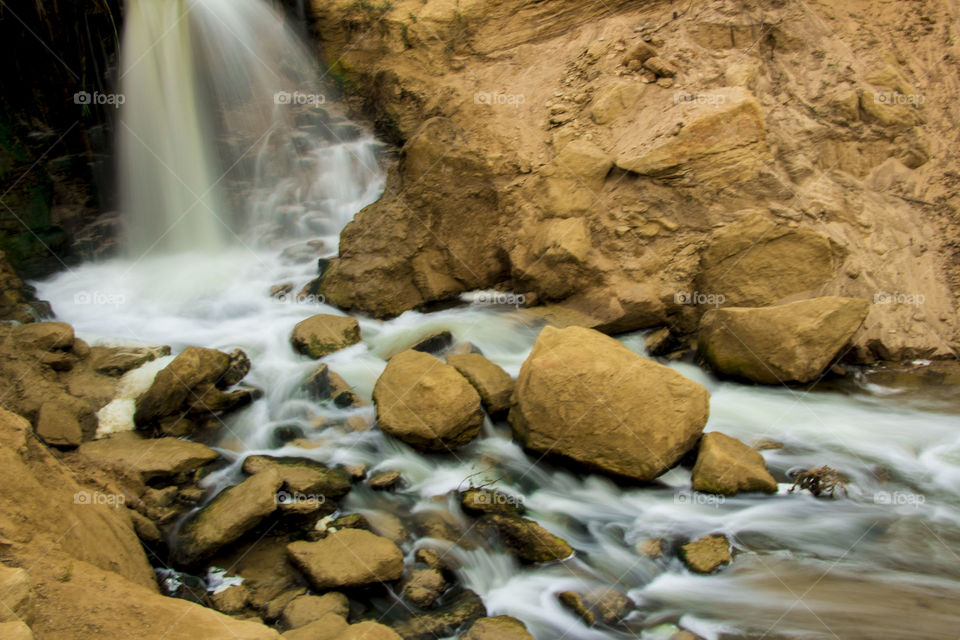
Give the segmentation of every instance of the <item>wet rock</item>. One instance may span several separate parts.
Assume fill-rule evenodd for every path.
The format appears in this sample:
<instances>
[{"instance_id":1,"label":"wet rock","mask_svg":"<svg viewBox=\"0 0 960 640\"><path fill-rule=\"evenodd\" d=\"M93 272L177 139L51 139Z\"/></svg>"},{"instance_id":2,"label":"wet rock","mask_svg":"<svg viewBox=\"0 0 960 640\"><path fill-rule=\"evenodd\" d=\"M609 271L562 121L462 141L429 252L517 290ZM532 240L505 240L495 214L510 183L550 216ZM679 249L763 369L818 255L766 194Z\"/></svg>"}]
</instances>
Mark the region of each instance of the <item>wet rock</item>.
<instances>
[{"instance_id":1,"label":"wet rock","mask_svg":"<svg viewBox=\"0 0 960 640\"><path fill-rule=\"evenodd\" d=\"M325 314L317 314L298 323L291 334L291 344L297 352L308 356L314 359L318 359L326 355L360 342L361 338L359 324L355 318Z\"/></svg>"},{"instance_id":2,"label":"wet rock","mask_svg":"<svg viewBox=\"0 0 960 640\"><path fill-rule=\"evenodd\" d=\"M594 614L588 610L583 601L581 594L574 591L566 591L558 594L557 598L562 605L577 616L587 626L593 626L596 620Z\"/></svg>"},{"instance_id":3,"label":"wet rock","mask_svg":"<svg viewBox=\"0 0 960 640\"><path fill-rule=\"evenodd\" d=\"M433 569L416 569L410 576L403 586L401 596L409 603L421 608L430 608L440 597L447 588L447 583L440 571Z\"/></svg>"},{"instance_id":4,"label":"wet rock","mask_svg":"<svg viewBox=\"0 0 960 640\"><path fill-rule=\"evenodd\" d=\"M275 470L267 470L250 477L239 484L224 490L183 528L176 553L182 563L190 564L211 555L244 535L277 509L276 493L284 482Z\"/></svg>"},{"instance_id":5,"label":"wet rock","mask_svg":"<svg viewBox=\"0 0 960 640\"><path fill-rule=\"evenodd\" d=\"M194 471L218 458L218 453L202 444L171 438L145 439L134 433L119 433L107 438L85 443L79 447L79 453L100 465L117 468L140 475L145 482L157 478L169 478Z\"/></svg>"},{"instance_id":6,"label":"wet rock","mask_svg":"<svg viewBox=\"0 0 960 640\"><path fill-rule=\"evenodd\" d=\"M349 602L346 596L337 592L330 592L321 596L305 595L294 598L283 610L279 623L286 629L295 629L303 627L320 619L324 616L331 613L346 619L349 615Z\"/></svg>"},{"instance_id":7,"label":"wet rock","mask_svg":"<svg viewBox=\"0 0 960 640\"><path fill-rule=\"evenodd\" d=\"M496 616L498 617L481 618L475 621L465 634L461 636L462 640L534 640L533 636L528 632L523 622L510 616Z\"/></svg>"},{"instance_id":8,"label":"wet rock","mask_svg":"<svg viewBox=\"0 0 960 640\"><path fill-rule=\"evenodd\" d=\"M212 603L215 609L221 612L231 615L235 615L243 613L249 604L250 596L249 591L242 585L234 585L211 596Z\"/></svg>"},{"instance_id":9,"label":"wet rock","mask_svg":"<svg viewBox=\"0 0 960 640\"><path fill-rule=\"evenodd\" d=\"M853 298L823 297L770 307L756 308L731 308L711 309L705 313L700 322L699 350L714 369L720 373L765 384L804 383L816 380L837 356L864 322L871 304L866 300Z\"/></svg>"},{"instance_id":10,"label":"wet rock","mask_svg":"<svg viewBox=\"0 0 960 640\"><path fill-rule=\"evenodd\" d=\"M71 349L74 343L75 337L73 328L68 324L61 322L39 322L15 327L8 329L21 348L27 347L41 351L52 351L56 350L67 351Z\"/></svg>"},{"instance_id":11,"label":"wet rock","mask_svg":"<svg viewBox=\"0 0 960 640\"><path fill-rule=\"evenodd\" d=\"M261 455L247 457L243 465L244 473L257 474L268 471L276 472L282 480L284 490L291 493L314 497L323 496L328 499L335 500L344 497L351 489L350 479L345 472L339 469L330 469L325 465L307 458L289 457L277 457Z\"/></svg>"},{"instance_id":12,"label":"wet rock","mask_svg":"<svg viewBox=\"0 0 960 640\"><path fill-rule=\"evenodd\" d=\"M328 365L322 364L316 369L304 383L304 388L313 399L320 400L332 400L335 406L342 408L363 405L363 401L340 375L329 369Z\"/></svg>"},{"instance_id":13,"label":"wet rock","mask_svg":"<svg viewBox=\"0 0 960 640\"><path fill-rule=\"evenodd\" d=\"M430 640L454 635L459 628L469 622L486 616L487 612L481 598L471 590L465 590L454 598L451 602L434 612L417 615L407 620L394 624L393 629L405 640Z\"/></svg>"},{"instance_id":14,"label":"wet rock","mask_svg":"<svg viewBox=\"0 0 960 640\"><path fill-rule=\"evenodd\" d=\"M692 474L693 490L724 495L734 495L741 492L777 493L777 482L767 470L765 462L761 454L739 440L718 432L709 432L701 438L696 462Z\"/></svg>"},{"instance_id":15,"label":"wet rock","mask_svg":"<svg viewBox=\"0 0 960 640\"><path fill-rule=\"evenodd\" d=\"M373 395L380 429L416 448L427 451L447 451L465 445L477 436L483 423L483 416L480 397L466 379L453 368L429 354L408 350L391 358L375 386Z\"/></svg>"},{"instance_id":16,"label":"wet rock","mask_svg":"<svg viewBox=\"0 0 960 640\"><path fill-rule=\"evenodd\" d=\"M52 315L48 303L36 300L34 287L25 284L11 266L4 252L0 250L0 320L12 320L24 324L35 322L41 317Z\"/></svg>"},{"instance_id":17,"label":"wet rock","mask_svg":"<svg viewBox=\"0 0 960 640\"><path fill-rule=\"evenodd\" d=\"M36 429L37 436L45 443L49 445L63 447L76 447L83 443L83 434L80 424L73 412L55 401L43 403L38 414Z\"/></svg>"},{"instance_id":18,"label":"wet rock","mask_svg":"<svg viewBox=\"0 0 960 640\"><path fill-rule=\"evenodd\" d=\"M469 489L460 494L461 507L467 514L477 516L489 513L505 515L522 515L524 511L522 499L496 490L484 489Z\"/></svg>"},{"instance_id":19,"label":"wet rock","mask_svg":"<svg viewBox=\"0 0 960 640\"><path fill-rule=\"evenodd\" d=\"M730 563L732 559L729 540L724 535L706 535L682 546L680 550L680 558L690 570L696 573L709 574L721 567Z\"/></svg>"},{"instance_id":20,"label":"wet rock","mask_svg":"<svg viewBox=\"0 0 960 640\"><path fill-rule=\"evenodd\" d=\"M517 382L516 403L509 414L514 433L526 449L563 456L605 472L642 481L652 480L678 462L696 443L707 420L709 409L709 393L701 386L669 368L637 355L619 342L596 331L577 327L562 329L546 327L541 333L530 355L524 363Z\"/></svg>"},{"instance_id":21,"label":"wet rock","mask_svg":"<svg viewBox=\"0 0 960 640\"><path fill-rule=\"evenodd\" d=\"M344 633L340 636L340 640L402 640L401 636L389 627L372 621L366 621L355 624L349 626Z\"/></svg>"},{"instance_id":22,"label":"wet rock","mask_svg":"<svg viewBox=\"0 0 960 640\"><path fill-rule=\"evenodd\" d=\"M452 333L447 330L443 330L426 335L407 347L398 350L388 355L387 359L406 350L412 350L436 355L441 353L448 349L453 345L454 339Z\"/></svg>"},{"instance_id":23,"label":"wet rock","mask_svg":"<svg viewBox=\"0 0 960 640\"><path fill-rule=\"evenodd\" d=\"M782 442L768 438L759 438L752 443L753 448L758 451L783 449L784 445Z\"/></svg>"},{"instance_id":24,"label":"wet rock","mask_svg":"<svg viewBox=\"0 0 960 640\"><path fill-rule=\"evenodd\" d=\"M664 540L660 538L651 538L639 542L636 546L637 553L648 558L653 559L661 557L664 552Z\"/></svg>"},{"instance_id":25,"label":"wet rock","mask_svg":"<svg viewBox=\"0 0 960 640\"><path fill-rule=\"evenodd\" d=\"M152 520L145 516L134 510L130 510L131 520L133 524L135 533L140 540L151 545L156 545L163 542L163 536L160 530Z\"/></svg>"},{"instance_id":26,"label":"wet rock","mask_svg":"<svg viewBox=\"0 0 960 640\"><path fill-rule=\"evenodd\" d=\"M92 347L91 352L91 357L93 361L94 370L101 374L113 377L119 377L126 373L162 356L169 355L169 348L137 348L109 349L101 347Z\"/></svg>"},{"instance_id":27,"label":"wet rock","mask_svg":"<svg viewBox=\"0 0 960 640\"><path fill-rule=\"evenodd\" d=\"M315 588L321 590L363 586L376 583L397 580L403 575L403 555L399 548L391 541L361 529L343 529L315 542L295 542L288 545L287 550L292 563L301 570Z\"/></svg>"},{"instance_id":28,"label":"wet rock","mask_svg":"<svg viewBox=\"0 0 960 640\"><path fill-rule=\"evenodd\" d=\"M334 613L327 613L311 623L284 633L283 638L287 640L341 640L346 637L346 632L349 626L345 618Z\"/></svg>"},{"instance_id":29,"label":"wet rock","mask_svg":"<svg viewBox=\"0 0 960 640\"><path fill-rule=\"evenodd\" d=\"M646 338L644 347L647 353L651 356L664 356L680 347L680 343L666 326L653 332Z\"/></svg>"},{"instance_id":30,"label":"wet rock","mask_svg":"<svg viewBox=\"0 0 960 640\"><path fill-rule=\"evenodd\" d=\"M575 594L579 599L579 603L583 607L581 616L588 625L599 624L610 626L621 624L626 617L636 608L634 602L624 594L614 588L597 588L582 594ZM589 615L590 623L584 615ZM565 594L560 595L562 601Z\"/></svg>"},{"instance_id":31,"label":"wet rock","mask_svg":"<svg viewBox=\"0 0 960 640\"><path fill-rule=\"evenodd\" d=\"M400 483L402 479L400 472L396 471L385 471L373 474L368 481L368 485L372 490L383 491L390 490L396 488Z\"/></svg>"},{"instance_id":32,"label":"wet rock","mask_svg":"<svg viewBox=\"0 0 960 640\"><path fill-rule=\"evenodd\" d=\"M494 528L499 534L504 544L516 557L525 562L534 563L551 562L565 559L574 553L572 547L562 539L552 534L532 520L515 516L488 514L481 518L481 526Z\"/></svg>"},{"instance_id":33,"label":"wet rock","mask_svg":"<svg viewBox=\"0 0 960 640\"><path fill-rule=\"evenodd\" d=\"M501 416L509 410L512 396L515 386L514 380L500 367L483 356L478 354L463 354L446 356L446 362L453 367L470 382L480 395L483 406L491 416Z\"/></svg>"}]
</instances>

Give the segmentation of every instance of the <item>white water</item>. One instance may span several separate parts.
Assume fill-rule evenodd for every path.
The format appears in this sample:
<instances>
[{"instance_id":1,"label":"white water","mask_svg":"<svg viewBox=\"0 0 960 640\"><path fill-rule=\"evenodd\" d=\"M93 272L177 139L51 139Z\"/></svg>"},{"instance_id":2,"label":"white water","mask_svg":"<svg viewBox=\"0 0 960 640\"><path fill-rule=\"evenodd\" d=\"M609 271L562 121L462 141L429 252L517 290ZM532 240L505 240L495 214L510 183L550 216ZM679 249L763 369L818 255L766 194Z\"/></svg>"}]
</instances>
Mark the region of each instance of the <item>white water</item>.
<instances>
[{"instance_id":1,"label":"white water","mask_svg":"<svg viewBox=\"0 0 960 640\"><path fill-rule=\"evenodd\" d=\"M706 637L953 638L960 576L960 507L955 496L960 477L960 419L870 385L850 393L812 393L720 383L689 364L675 368L706 385L712 393L709 430L719 430L748 442L764 437L782 441L785 449L763 452L771 471L784 480L787 469L828 464L850 477L848 500L818 500L798 493L722 499L689 493L689 470L673 469L654 487L622 487L598 475L582 477L527 456L511 439L507 425L487 423L481 437L452 456L420 455L376 430L355 432L341 425L350 416L373 417L372 407L345 411L310 401L298 387L317 365L293 352L287 340L294 324L315 313L341 313L327 306L270 298L270 286L293 281L295 291L316 275L315 263L280 258L279 251L296 242L323 240L326 254L333 252L336 234L355 212L377 198L384 185L368 135L338 135L315 113L298 127L263 99L263 87L277 86L269 71L281 60L303 62L278 19L257 0L201 0L191 5L188 31L172 25L187 11L183 2L132 0L129 15L144 31L127 31L124 55L129 73L126 124L150 137L152 153L129 152L127 204L132 221L133 257L78 267L39 285L39 293L80 336L92 342L168 344L177 352L188 345L245 350L254 364L246 382L265 390L263 398L225 420L220 447L234 464L208 479L214 487L238 481L243 457L259 451L306 456L332 464L364 463L371 469L401 470L407 485L396 494L376 494L358 485L344 501L344 510L363 512L372 523L384 512L404 517L415 511L438 509L467 524L450 494L477 472L476 483L503 477L496 486L525 503L529 515L576 547L576 557L551 566L521 567L503 549L456 550L461 582L481 595L491 615L510 614L522 619L539 640L562 638L668 638L677 623ZM387 323L360 318L363 342L324 359L367 399L389 353L439 329L448 329L516 376L540 329L515 312L476 305L425 315L411 311ZM556 602L558 591L616 585L639 604L629 632L587 628ZM738 554L732 566L715 576L692 576L676 558L676 546L691 538L720 531L733 538ZM205 113L215 113L249 166L250 180L218 180ZM273 430L296 425L317 448L274 447ZM636 544L653 537L665 538L668 553L654 561L637 554ZM210 216L239 201L246 227L234 227L235 218ZM147 48L147 39L164 27L180 37ZM416 546L444 546L443 542L410 538L403 546L409 558ZM216 68L216 82L199 91L192 74L202 75ZM117 406L104 420L122 429L124 406ZM258 52L256 61L229 43L232 38ZM143 251L158 239L179 252ZM180 182L162 165L170 163L190 179ZM630 335L623 342L641 352L642 336ZM230 248L208 249L230 236ZM880 482L876 467L884 467L890 479ZM170 225L186 212L188 223ZM129 380L131 394L143 381ZM141 52L149 63L132 63ZM201 99L216 99L210 111Z\"/></svg>"}]
</instances>

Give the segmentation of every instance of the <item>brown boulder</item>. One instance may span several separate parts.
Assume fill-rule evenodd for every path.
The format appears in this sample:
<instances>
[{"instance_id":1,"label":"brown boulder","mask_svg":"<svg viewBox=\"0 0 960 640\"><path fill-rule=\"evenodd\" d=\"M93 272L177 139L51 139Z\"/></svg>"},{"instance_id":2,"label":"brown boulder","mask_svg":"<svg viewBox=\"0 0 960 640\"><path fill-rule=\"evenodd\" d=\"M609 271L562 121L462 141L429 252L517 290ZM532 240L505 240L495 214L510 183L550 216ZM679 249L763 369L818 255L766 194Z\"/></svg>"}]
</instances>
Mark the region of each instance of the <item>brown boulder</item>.
<instances>
[{"instance_id":1,"label":"brown boulder","mask_svg":"<svg viewBox=\"0 0 960 640\"><path fill-rule=\"evenodd\" d=\"M355 587L400 579L403 571L403 555L399 548L391 541L364 530L356 529L342 529L316 542L297 541L289 544L287 548L290 559L306 576L315 589L322 590Z\"/></svg>"},{"instance_id":2,"label":"brown boulder","mask_svg":"<svg viewBox=\"0 0 960 640\"><path fill-rule=\"evenodd\" d=\"M293 329L290 340L293 347L297 352L308 356L314 359L318 359L329 354L357 343L361 340L359 324L356 319L348 316L338 316L327 314L317 314L298 323Z\"/></svg>"},{"instance_id":3,"label":"brown boulder","mask_svg":"<svg viewBox=\"0 0 960 640\"><path fill-rule=\"evenodd\" d=\"M551 562L565 559L573 554L573 548L565 541L549 532L534 521L529 519L511 515L489 514L482 517L480 526L493 528L498 532L503 543L516 557L525 562L534 563Z\"/></svg>"},{"instance_id":4,"label":"brown boulder","mask_svg":"<svg viewBox=\"0 0 960 640\"><path fill-rule=\"evenodd\" d=\"M710 309L700 320L699 351L715 370L723 374L766 384L780 384L790 382L806 383L817 379L851 339L863 323L871 306L867 300L853 298L821 297L772 307Z\"/></svg>"},{"instance_id":5,"label":"brown boulder","mask_svg":"<svg viewBox=\"0 0 960 640\"><path fill-rule=\"evenodd\" d=\"M528 632L523 622L510 616L496 616L498 617L481 618L475 621L466 633L462 636L462 640L534 640L533 636Z\"/></svg>"},{"instance_id":6,"label":"brown boulder","mask_svg":"<svg viewBox=\"0 0 960 640\"><path fill-rule=\"evenodd\" d=\"M693 490L724 495L733 495L740 492L754 492L777 493L777 482L767 470L764 459L760 453L737 439L718 432L709 432L701 438L697 459L692 474Z\"/></svg>"},{"instance_id":7,"label":"brown boulder","mask_svg":"<svg viewBox=\"0 0 960 640\"><path fill-rule=\"evenodd\" d=\"M483 416L480 397L468 381L453 368L429 354L408 350L391 358L375 386L373 394L379 425L383 431L419 449L430 451L446 451L465 445L476 437L483 423Z\"/></svg>"},{"instance_id":8,"label":"brown boulder","mask_svg":"<svg viewBox=\"0 0 960 640\"><path fill-rule=\"evenodd\" d=\"M178 355L167 367L157 373L150 388L138 399L134 419L136 425L144 425L178 413L185 404L195 399L195 389L204 385L214 385L223 386L223 378L230 368L231 359L229 355L216 350L190 346Z\"/></svg>"},{"instance_id":9,"label":"brown boulder","mask_svg":"<svg viewBox=\"0 0 960 640\"><path fill-rule=\"evenodd\" d=\"M318 619L304 626L288 631L283 634L283 638L290 640L339 640L344 637L344 634L349 626L345 618L334 613L326 613Z\"/></svg>"},{"instance_id":10,"label":"brown boulder","mask_svg":"<svg viewBox=\"0 0 960 640\"><path fill-rule=\"evenodd\" d=\"M560 329L548 327L543 329L530 355L523 365L517 383L516 402L509 415L515 434L525 447L536 452L557 454L605 472L642 481L652 480L671 467L694 446L707 420L709 409L709 394L703 387L668 368L638 355L614 339L593 330L575 327Z\"/></svg>"},{"instance_id":11,"label":"brown boulder","mask_svg":"<svg viewBox=\"0 0 960 640\"><path fill-rule=\"evenodd\" d=\"M730 563L732 559L729 540L724 535L707 535L683 545L680 550L680 556L682 560L691 571L703 574L711 573L720 567Z\"/></svg>"},{"instance_id":12,"label":"brown boulder","mask_svg":"<svg viewBox=\"0 0 960 640\"><path fill-rule=\"evenodd\" d=\"M321 596L305 595L294 598L283 610L280 620L281 625L287 629L295 629L303 627L322 618L326 615L331 613L346 619L349 614L349 602L346 596L337 592L330 592Z\"/></svg>"},{"instance_id":13,"label":"brown boulder","mask_svg":"<svg viewBox=\"0 0 960 640\"><path fill-rule=\"evenodd\" d=\"M404 600L420 608L429 608L436 602L447 588L447 583L439 569L416 569L405 582L402 589L402 596Z\"/></svg>"},{"instance_id":14,"label":"brown boulder","mask_svg":"<svg viewBox=\"0 0 960 640\"><path fill-rule=\"evenodd\" d=\"M77 447L83 442L83 431L74 413L56 402L52 401L42 404L37 418L36 431L38 437L45 443L49 445L67 447Z\"/></svg>"},{"instance_id":15,"label":"brown boulder","mask_svg":"<svg viewBox=\"0 0 960 640\"><path fill-rule=\"evenodd\" d=\"M134 433L125 432L116 434L111 437L86 443L80 446L79 452L97 464L120 469L138 474L146 481L156 478L169 477L191 472L215 460L220 456L217 452L202 444L171 438L145 439Z\"/></svg>"},{"instance_id":16,"label":"brown boulder","mask_svg":"<svg viewBox=\"0 0 960 640\"><path fill-rule=\"evenodd\" d=\"M453 367L470 382L480 395L483 405L491 416L500 415L509 410L512 394L515 387L515 382L503 369L480 354L471 354L450 355L446 357L446 362Z\"/></svg>"},{"instance_id":17,"label":"brown boulder","mask_svg":"<svg viewBox=\"0 0 960 640\"><path fill-rule=\"evenodd\" d=\"M351 482L346 473L338 469L330 469L326 465L307 458L289 457L278 457L260 455L247 457L243 465L244 472L252 475L267 471L274 471L281 477L285 491L314 497L320 500L319 496L332 500L341 498L351 490Z\"/></svg>"}]
</instances>

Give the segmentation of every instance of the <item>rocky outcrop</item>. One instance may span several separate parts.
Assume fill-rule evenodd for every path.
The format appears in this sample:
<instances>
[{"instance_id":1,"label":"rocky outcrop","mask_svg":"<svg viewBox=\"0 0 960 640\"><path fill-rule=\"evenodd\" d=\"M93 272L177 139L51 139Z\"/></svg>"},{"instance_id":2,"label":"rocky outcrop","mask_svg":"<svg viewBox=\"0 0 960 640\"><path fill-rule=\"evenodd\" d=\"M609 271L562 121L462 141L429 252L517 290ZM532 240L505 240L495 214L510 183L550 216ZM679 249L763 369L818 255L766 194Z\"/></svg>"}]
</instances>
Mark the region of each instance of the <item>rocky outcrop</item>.
<instances>
[{"instance_id":1,"label":"rocky outcrop","mask_svg":"<svg viewBox=\"0 0 960 640\"><path fill-rule=\"evenodd\" d=\"M324 356L357 343L361 340L359 324L355 318L325 314L317 314L298 323L292 331L290 340L294 350L311 358L318 359Z\"/></svg>"},{"instance_id":2,"label":"rocky outcrop","mask_svg":"<svg viewBox=\"0 0 960 640\"><path fill-rule=\"evenodd\" d=\"M668 368L636 354L617 341L592 330L575 327L559 330L547 326L541 333L517 380L516 403L509 414L515 435L525 447L536 452L560 455L604 472L641 481L652 480L678 462L681 457L695 445L706 422L709 410L709 394L703 387Z\"/></svg>"},{"instance_id":3,"label":"rocky outcrop","mask_svg":"<svg viewBox=\"0 0 960 640\"><path fill-rule=\"evenodd\" d=\"M849 342L866 318L870 305L867 300L835 297L823 297L770 307L713 309L704 314L700 325L699 348L702 355L713 368L720 373L766 384L804 383L816 380Z\"/></svg>"},{"instance_id":4,"label":"rocky outcrop","mask_svg":"<svg viewBox=\"0 0 960 640\"><path fill-rule=\"evenodd\" d=\"M210 556L226 545L239 539L277 509L278 503L276 495L284 481L275 469L267 469L223 491L188 523L181 532L176 551L179 560L186 565Z\"/></svg>"},{"instance_id":5,"label":"rocky outcrop","mask_svg":"<svg viewBox=\"0 0 960 640\"><path fill-rule=\"evenodd\" d=\"M693 490L724 495L734 495L741 492L752 492L775 493L777 489L777 482L767 470L763 457L757 450L734 438L718 432L713 432L702 435L696 461L692 474Z\"/></svg>"},{"instance_id":6,"label":"rocky outcrop","mask_svg":"<svg viewBox=\"0 0 960 640\"><path fill-rule=\"evenodd\" d=\"M386 317L475 288L499 287L525 294L528 305L549 303L546 316L612 333L669 324L678 334L692 333L708 305L695 302L707 295L723 295L734 306L759 306L824 295L892 300L874 307L852 353L860 360L946 357L957 352L957 300L960 284L951 146L957 137L952 115L930 107L953 92L922 83L928 69L916 60L863 46L860 34L875 31L876 11L848 17L852 28L824 31L821 25L839 18L832 7L763 6L763 18L744 18L743 8L724 5L698 8L664 20L658 5L562 0L545 7L517 1L367 6L346 0L313 3L326 57L359 111L373 115L381 133L403 147L384 198L357 216L341 238L340 255L324 276L323 290L332 303ZM943 53L935 32L887 16L892 41L910 41L933 57ZM926 2L923 10L933 23L952 20L944 6ZM515 68L534 70L516 81Z\"/></svg>"},{"instance_id":7,"label":"rocky outcrop","mask_svg":"<svg viewBox=\"0 0 960 640\"><path fill-rule=\"evenodd\" d=\"M299 541L291 543L287 548L290 559L304 574L315 589L324 590L365 586L379 582L387 582L399 579L403 571L403 554L393 542L360 529L341 529L316 542Z\"/></svg>"},{"instance_id":8,"label":"rocky outcrop","mask_svg":"<svg viewBox=\"0 0 960 640\"><path fill-rule=\"evenodd\" d=\"M468 380L480 395L484 407L491 416L501 416L509 409L515 384L513 380L503 369L480 354L467 354L447 355L446 361Z\"/></svg>"},{"instance_id":9,"label":"rocky outcrop","mask_svg":"<svg viewBox=\"0 0 960 640\"><path fill-rule=\"evenodd\" d=\"M680 548L680 558L691 571L702 574L708 574L730 563L732 559L729 540L724 535L707 535L687 543Z\"/></svg>"},{"instance_id":10,"label":"rocky outcrop","mask_svg":"<svg viewBox=\"0 0 960 640\"><path fill-rule=\"evenodd\" d=\"M484 420L480 397L468 381L453 368L430 354L409 350L392 357L375 385L373 397L381 430L419 449L430 451L447 451L467 444L477 436Z\"/></svg>"}]
</instances>

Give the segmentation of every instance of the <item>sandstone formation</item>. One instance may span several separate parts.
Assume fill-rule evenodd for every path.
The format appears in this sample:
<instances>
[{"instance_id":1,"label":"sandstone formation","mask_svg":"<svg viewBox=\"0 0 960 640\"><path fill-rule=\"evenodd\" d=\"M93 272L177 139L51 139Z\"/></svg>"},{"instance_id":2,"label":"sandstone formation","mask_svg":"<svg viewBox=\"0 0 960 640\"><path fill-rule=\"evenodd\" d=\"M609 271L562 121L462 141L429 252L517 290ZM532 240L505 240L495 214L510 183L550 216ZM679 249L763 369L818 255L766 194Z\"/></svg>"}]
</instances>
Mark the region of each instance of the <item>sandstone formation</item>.
<instances>
[{"instance_id":1,"label":"sandstone formation","mask_svg":"<svg viewBox=\"0 0 960 640\"><path fill-rule=\"evenodd\" d=\"M447 451L468 444L479 433L483 420L480 397L470 383L453 368L430 354L409 350L392 357L375 385L373 396L380 428L385 432L419 449L430 451Z\"/></svg>"},{"instance_id":2,"label":"sandstone formation","mask_svg":"<svg viewBox=\"0 0 960 640\"><path fill-rule=\"evenodd\" d=\"M723 374L767 384L794 382L806 383L816 380L835 358L843 355L841 351L860 327L870 308L869 302L862 299L823 297L770 307L713 309L704 314L700 328L700 352L714 369Z\"/></svg>"},{"instance_id":3,"label":"sandstone formation","mask_svg":"<svg viewBox=\"0 0 960 640\"><path fill-rule=\"evenodd\" d=\"M737 439L718 432L713 432L702 435L696 461L692 474L693 490L724 495L734 495L740 492L755 492L774 493L778 490L776 481L767 470L764 460L760 453Z\"/></svg>"},{"instance_id":4,"label":"sandstone formation","mask_svg":"<svg viewBox=\"0 0 960 640\"><path fill-rule=\"evenodd\" d=\"M642 481L652 480L671 467L694 446L706 422L709 411L709 393L701 386L664 366L637 355L615 340L593 330L576 327L557 329L546 327L541 333L517 380L516 403L509 415L516 436L526 448L537 452L556 454L605 472Z\"/></svg>"}]
</instances>

